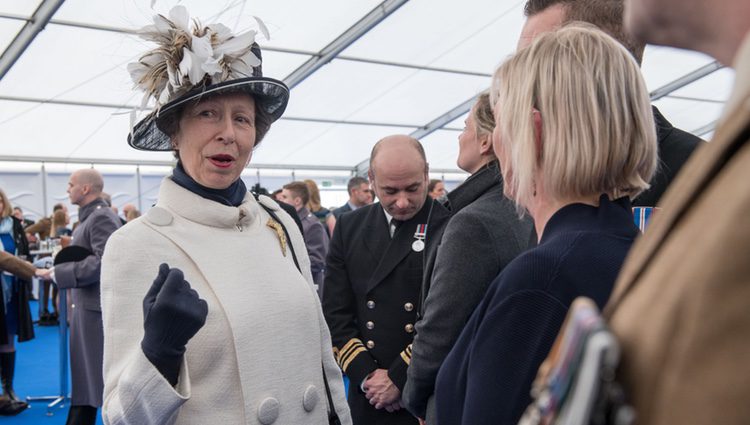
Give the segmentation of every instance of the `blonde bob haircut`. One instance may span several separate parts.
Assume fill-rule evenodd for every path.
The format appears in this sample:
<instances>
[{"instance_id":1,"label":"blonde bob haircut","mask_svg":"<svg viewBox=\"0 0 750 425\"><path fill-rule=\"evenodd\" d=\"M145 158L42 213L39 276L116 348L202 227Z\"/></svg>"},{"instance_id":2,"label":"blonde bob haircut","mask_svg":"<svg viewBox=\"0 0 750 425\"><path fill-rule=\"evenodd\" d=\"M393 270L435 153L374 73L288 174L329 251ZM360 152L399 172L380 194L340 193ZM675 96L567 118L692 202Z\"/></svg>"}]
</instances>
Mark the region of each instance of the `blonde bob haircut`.
<instances>
[{"instance_id":1,"label":"blonde bob haircut","mask_svg":"<svg viewBox=\"0 0 750 425\"><path fill-rule=\"evenodd\" d=\"M521 212L536 194L535 173L542 172L545 193L554 200L565 201L607 194L613 200L627 195L631 200L648 187L657 165L657 142L653 115L648 94L638 66L627 50L610 36L588 24L573 23L556 31L541 35L526 48L519 51L499 67L493 76L491 98L507 164L501 164L507 187ZM541 118L541 134L538 145L535 128L535 109Z\"/></svg>"}]
</instances>

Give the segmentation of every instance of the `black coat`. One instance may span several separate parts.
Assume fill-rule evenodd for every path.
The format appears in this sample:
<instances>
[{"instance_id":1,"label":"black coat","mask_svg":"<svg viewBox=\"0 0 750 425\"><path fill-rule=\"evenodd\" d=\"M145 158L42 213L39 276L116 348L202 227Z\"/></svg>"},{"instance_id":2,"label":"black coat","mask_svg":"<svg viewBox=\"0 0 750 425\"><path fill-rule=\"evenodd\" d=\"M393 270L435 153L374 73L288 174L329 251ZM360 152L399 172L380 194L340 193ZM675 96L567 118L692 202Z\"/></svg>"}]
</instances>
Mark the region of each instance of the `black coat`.
<instances>
[{"instance_id":1,"label":"black coat","mask_svg":"<svg viewBox=\"0 0 750 425\"><path fill-rule=\"evenodd\" d=\"M407 366L410 359L409 345L413 340L425 252L417 252L412 249L417 224L428 224L426 244L431 244L430 234L444 224L449 214L438 202L428 199L422 209L411 219L402 224L391 239L383 207L377 203L340 216L329 248L326 276L322 298L324 314L329 327L338 363L350 379L348 402L356 425L378 424L413 424L417 421L405 409L395 413L377 410L369 404L359 386L368 374L379 368L388 369L389 378L402 390L405 383Z\"/></svg>"},{"instance_id":2,"label":"black coat","mask_svg":"<svg viewBox=\"0 0 750 425\"><path fill-rule=\"evenodd\" d=\"M641 194L633 200L633 206L656 206L662 196L695 149L703 143L702 139L675 127L663 116L657 108L653 107L654 120L657 128L658 150L659 161L657 170L650 182L651 188Z\"/></svg>"},{"instance_id":3,"label":"black coat","mask_svg":"<svg viewBox=\"0 0 750 425\"><path fill-rule=\"evenodd\" d=\"M530 245L535 245L536 237L530 216L520 219L513 203L503 195L503 183L497 161L493 161L480 169L447 195L452 217L439 233L431 233L434 242L427 253L420 308L420 318L416 326L417 332L413 343L412 360L409 366L407 382L402 395L403 404L417 416L426 419L428 424L434 423L434 407L432 402L435 380L441 364L450 351L472 313L483 297L490 284L506 265Z\"/></svg>"}]
</instances>

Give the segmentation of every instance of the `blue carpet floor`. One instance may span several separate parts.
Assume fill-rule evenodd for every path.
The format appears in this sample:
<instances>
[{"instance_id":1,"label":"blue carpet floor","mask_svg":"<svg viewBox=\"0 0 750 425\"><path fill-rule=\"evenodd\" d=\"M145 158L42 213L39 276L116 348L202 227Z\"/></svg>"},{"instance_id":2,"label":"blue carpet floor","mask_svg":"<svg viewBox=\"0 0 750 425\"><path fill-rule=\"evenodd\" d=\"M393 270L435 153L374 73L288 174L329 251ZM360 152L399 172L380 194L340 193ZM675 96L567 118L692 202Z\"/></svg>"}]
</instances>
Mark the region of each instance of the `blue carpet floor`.
<instances>
[{"instance_id":1,"label":"blue carpet floor","mask_svg":"<svg viewBox=\"0 0 750 425\"><path fill-rule=\"evenodd\" d=\"M24 399L28 396L58 395L60 389L59 374L59 340L57 327L43 327L35 326L36 339L16 345L17 349L17 361L14 384L15 390L19 397ZM62 408L53 408L51 417L47 415L47 407L48 401L38 401L30 403L30 408L15 417L0 417L0 423L11 425L64 425L68 414L69 405L68 400ZM32 300L30 307L35 321L37 318L38 304ZM101 416L96 424L102 424Z\"/></svg>"}]
</instances>

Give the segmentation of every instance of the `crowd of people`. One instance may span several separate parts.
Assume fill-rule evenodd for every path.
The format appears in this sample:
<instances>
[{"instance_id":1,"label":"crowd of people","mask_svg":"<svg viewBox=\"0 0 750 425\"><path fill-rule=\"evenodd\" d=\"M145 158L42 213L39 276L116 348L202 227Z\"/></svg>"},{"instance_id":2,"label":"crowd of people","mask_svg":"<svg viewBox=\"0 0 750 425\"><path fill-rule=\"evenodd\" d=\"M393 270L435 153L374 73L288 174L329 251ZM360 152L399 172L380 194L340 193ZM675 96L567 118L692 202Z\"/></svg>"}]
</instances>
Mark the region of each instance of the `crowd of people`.
<instances>
[{"instance_id":1,"label":"crowd of people","mask_svg":"<svg viewBox=\"0 0 750 425\"><path fill-rule=\"evenodd\" d=\"M612 417L612 394L596 399L597 423L680 424L742 424L750 421L750 385L743 367L750 345L743 336L750 328L747 249L750 245L748 113L750 50L750 1L558 0L528 0L517 52L495 69L491 86L475 100L459 138L456 164L470 176L449 192L444 182L431 180L424 145L408 135L388 135L373 144L367 175L350 178L346 205L325 209L314 180L289 182L270 196L249 191L240 176L258 146L289 103L289 88L262 73L262 53L251 32L233 37L216 26L185 28L169 20L188 14L182 5L138 34L158 45L129 68L135 84L154 100L157 108L134 126L127 143L139 150L174 151L175 167L161 184L157 203L142 217L130 204L122 220L106 201L103 176L93 169L75 171L67 191L80 219L70 234L68 212L62 204L50 217L30 224L0 190L0 266L2 270L0 337L1 415L19 414L27 407L13 391L15 344L34 337L27 287L32 276L72 292L71 342L72 402L67 424L94 424L100 407L105 424L419 424L423 425L549 423L523 414L538 395L531 387L576 298L589 298L621 347L621 365L604 379L622 386L616 400L635 415ZM711 144L676 128L652 104L639 68L646 42L700 50L737 69L737 83ZM188 40L207 35L223 59L208 58L198 75L178 67ZM29 264L29 239L61 237L64 248L52 267ZM634 222L633 208L661 208L644 234ZM547 400L548 416L564 409L564 399Z\"/></svg>"}]
</instances>

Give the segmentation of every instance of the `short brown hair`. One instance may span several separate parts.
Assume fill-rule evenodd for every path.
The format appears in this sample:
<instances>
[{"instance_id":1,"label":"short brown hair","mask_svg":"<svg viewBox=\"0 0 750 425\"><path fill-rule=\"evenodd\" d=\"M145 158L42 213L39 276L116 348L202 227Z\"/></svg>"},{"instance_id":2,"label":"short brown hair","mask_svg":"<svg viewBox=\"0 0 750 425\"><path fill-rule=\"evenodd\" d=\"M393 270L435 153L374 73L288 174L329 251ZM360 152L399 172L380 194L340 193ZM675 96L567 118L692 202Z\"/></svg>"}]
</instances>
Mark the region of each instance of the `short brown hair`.
<instances>
[{"instance_id":1,"label":"short brown hair","mask_svg":"<svg viewBox=\"0 0 750 425\"><path fill-rule=\"evenodd\" d=\"M309 191L306 184L300 181L295 181L290 183L283 186L282 188L292 192L293 196L301 198L302 204L306 206L309 201L310 196L309 195Z\"/></svg>"},{"instance_id":2,"label":"short brown hair","mask_svg":"<svg viewBox=\"0 0 750 425\"><path fill-rule=\"evenodd\" d=\"M623 23L624 5L623 0L527 0L524 9L525 16L530 17L558 4L562 5L567 13L563 23L578 21L589 23L598 27L624 45L640 66L642 62L645 44L636 40L625 32Z\"/></svg>"}]
</instances>

